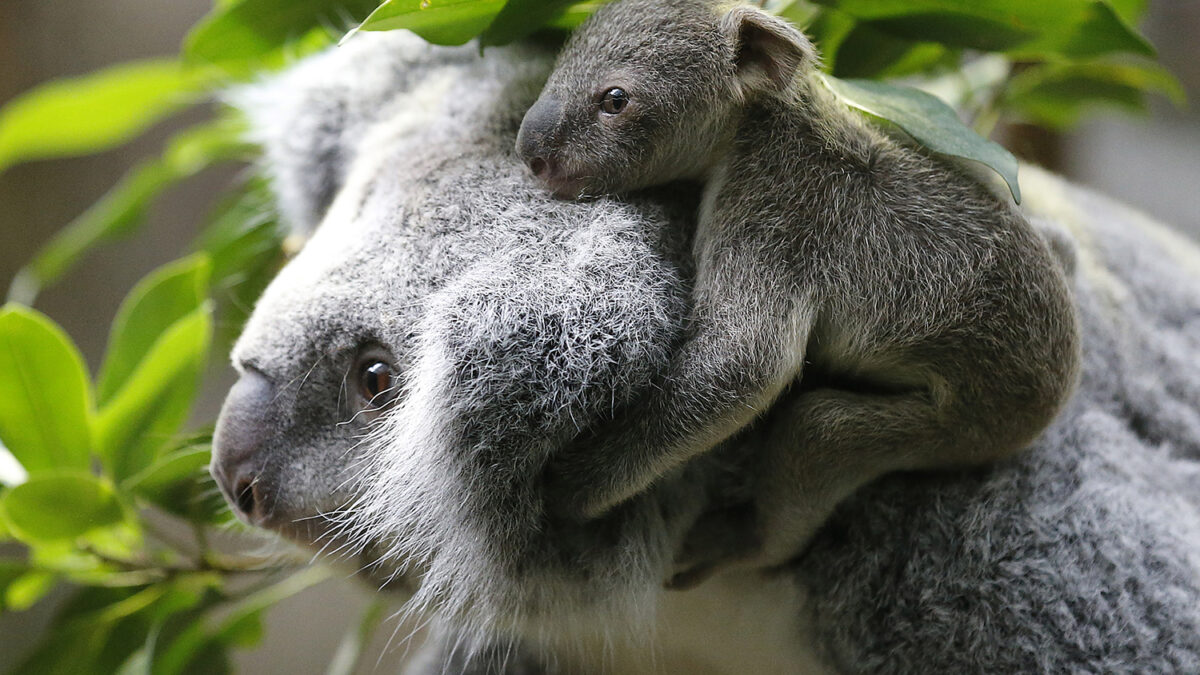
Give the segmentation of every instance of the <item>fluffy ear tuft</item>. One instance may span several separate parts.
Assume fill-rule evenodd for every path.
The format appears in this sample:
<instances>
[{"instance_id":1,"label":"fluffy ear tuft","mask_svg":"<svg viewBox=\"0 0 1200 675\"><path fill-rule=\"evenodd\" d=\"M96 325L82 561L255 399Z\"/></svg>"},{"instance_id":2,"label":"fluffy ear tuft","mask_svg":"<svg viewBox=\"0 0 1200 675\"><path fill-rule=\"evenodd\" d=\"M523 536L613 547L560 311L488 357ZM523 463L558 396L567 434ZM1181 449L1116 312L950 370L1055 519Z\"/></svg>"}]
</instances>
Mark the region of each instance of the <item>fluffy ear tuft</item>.
<instances>
[{"instance_id":1,"label":"fluffy ear tuft","mask_svg":"<svg viewBox=\"0 0 1200 675\"><path fill-rule=\"evenodd\" d=\"M729 10L722 19L721 28L735 47L735 62L740 82L746 93L781 92L789 87L800 68L817 62L815 50L808 38L786 21L751 6L742 5Z\"/></svg>"}]
</instances>

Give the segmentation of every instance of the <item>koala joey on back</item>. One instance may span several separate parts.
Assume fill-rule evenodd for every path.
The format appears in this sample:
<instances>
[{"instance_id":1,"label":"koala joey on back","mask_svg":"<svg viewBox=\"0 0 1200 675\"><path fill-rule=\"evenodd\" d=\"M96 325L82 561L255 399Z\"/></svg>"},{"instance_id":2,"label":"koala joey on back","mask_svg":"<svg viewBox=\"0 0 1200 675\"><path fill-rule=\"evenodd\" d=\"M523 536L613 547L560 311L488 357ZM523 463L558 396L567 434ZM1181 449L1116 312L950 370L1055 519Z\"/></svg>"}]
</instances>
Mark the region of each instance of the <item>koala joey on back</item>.
<instances>
[{"instance_id":1,"label":"koala joey on back","mask_svg":"<svg viewBox=\"0 0 1200 675\"><path fill-rule=\"evenodd\" d=\"M885 472L975 465L1009 456L1029 444L1054 417L1074 388L1080 356L1076 313L1062 267L1046 243L1012 205L948 162L887 136L835 101L818 79L818 58L809 40L787 23L756 8L704 0L621 0L602 8L571 37L544 89L523 120L516 148L533 173L558 195L568 198L626 192L679 179L703 179L705 186L693 250L696 270L690 331L653 388L610 426L582 437L552 465L549 481L561 516L585 520L605 513L751 422L768 408L790 419L756 453L755 537L742 541L709 530L742 526L741 520L717 512L694 531L689 571L677 579L683 585L732 557L767 566L791 558L843 498Z\"/></svg>"}]
</instances>

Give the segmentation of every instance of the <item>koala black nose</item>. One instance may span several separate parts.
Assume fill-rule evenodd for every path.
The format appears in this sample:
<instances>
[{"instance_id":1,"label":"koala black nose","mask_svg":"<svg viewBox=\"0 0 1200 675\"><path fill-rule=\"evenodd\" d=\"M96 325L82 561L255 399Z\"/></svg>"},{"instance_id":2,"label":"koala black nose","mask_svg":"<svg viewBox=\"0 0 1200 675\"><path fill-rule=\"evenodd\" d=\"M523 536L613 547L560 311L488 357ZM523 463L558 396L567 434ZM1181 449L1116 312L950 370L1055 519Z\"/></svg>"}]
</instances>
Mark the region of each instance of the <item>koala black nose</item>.
<instances>
[{"instance_id":1,"label":"koala black nose","mask_svg":"<svg viewBox=\"0 0 1200 675\"><path fill-rule=\"evenodd\" d=\"M271 380L257 370L247 369L230 391L222 407L213 441L213 454L210 471L227 500L242 518L259 525L271 511L266 503L266 493L259 479L265 459L263 446L270 436L268 417L275 395L275 386Z\"/></svg>"},{"instance_id":2,"label":"koala black nose","mask_svg":"<svg viewBox=\"0 0 1200 675\"><path fill-rule=\"evenodd\" d=\"M520 158L527 163L535 174L540 177L551 168L550 164L553 138L562 116L563 106L557 99L542 97L525 114L517 138L517 152Z\"/></svg>"}]
</instances>

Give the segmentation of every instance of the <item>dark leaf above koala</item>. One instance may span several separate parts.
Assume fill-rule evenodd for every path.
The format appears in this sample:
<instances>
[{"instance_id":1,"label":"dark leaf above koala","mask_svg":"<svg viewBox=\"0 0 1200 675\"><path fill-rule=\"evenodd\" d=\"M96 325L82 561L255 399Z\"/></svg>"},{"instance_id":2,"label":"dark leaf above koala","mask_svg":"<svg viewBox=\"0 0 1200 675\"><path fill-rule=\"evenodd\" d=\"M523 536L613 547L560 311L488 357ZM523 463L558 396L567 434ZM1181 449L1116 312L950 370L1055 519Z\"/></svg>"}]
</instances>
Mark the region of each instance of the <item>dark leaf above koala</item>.
<instances>
[{"instance_id":1,"label":"dark leaf above koala","mask_svg":"<svg viewBox=\"0 0 1200 675\"><path fill-rule=\"evenodd\" d=\"M846 104L899 127L924 146L937 153L977 161L996 171L1006 182L1015 200L1020 203L1020 191L1017 179L1018 163L1014 156L1000 145L980 136L962 123L953 109L933 95L916 89L869 80L843 80L826 75L821 80Z\"/></svg>"}]
</instances>

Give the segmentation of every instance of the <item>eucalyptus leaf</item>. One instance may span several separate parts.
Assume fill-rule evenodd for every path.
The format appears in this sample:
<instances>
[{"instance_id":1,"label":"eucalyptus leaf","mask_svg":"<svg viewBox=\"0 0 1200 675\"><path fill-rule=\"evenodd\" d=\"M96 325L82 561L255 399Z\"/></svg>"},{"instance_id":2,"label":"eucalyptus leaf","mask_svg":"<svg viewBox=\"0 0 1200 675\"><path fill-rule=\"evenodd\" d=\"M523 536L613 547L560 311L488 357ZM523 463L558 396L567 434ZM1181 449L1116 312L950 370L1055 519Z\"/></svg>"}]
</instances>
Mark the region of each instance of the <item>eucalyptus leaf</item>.
<instances>
[{"instance_id":1,"label":"eucalyptus leaf","mask_svg":"<svg viewBox=\"0 0 1200 675\"><path fill-rule=\"evenodd\" d=\"M1018 164L1014 156L1001 146L978 135L960 121L953 109L934 96L913 88L869 80L841 80L825 74L822 78L828 88L847 105L894 124L927 148L937 153L977 161L991 168L1005 180L1015 201L1020 202L1020 192L1017 178Z\"/></svg>"},{"instance_id":2,"label":"eucalyptus leaf","mask_svg":"<svg viewBox=\"0 0 1200 675\"><path fill-rule=\"evenodd\" d=\"M145 611L148 602L152 602L162 593L157 589L127 589L87 588L76 595L84 600L71 599L56 618L42 643L15 668L14 673L35 673L39 675L112 675L143 645L150 628Z\"/></svg>"},{"instance_id":3,"label":"eucalyptus leaf","mask_svg":"<svg viewBox=\"0 0 1200 675\"><path fill-rule=\"evenodd\" d=\"M101 561L90 552L81 551L73 540L40 541L37 546L31 549L29 558L30 562L34 567L66 575L99 571L106 568Z\"/></svg>"},{"instance_id":4,"label":"eucalyptus leaf","mask_svg":"<svg viewBox=\"0 0 1200 675\"><path fill-rule=\"evenodd\" d=\"M148 647L144 645L130 655L116 670L115 675L151 675L151 653Z\"/></svg>"},{"instance_id":5,"label":"eucalyptus leaf","mask_svg":"<svg viewBox=\"0 0 1200 675\"><path fill-rule=\"evenodd\" d=\"M348 37L358 30L377 31L408 29L430 42L442 45L461 45L484 32L506 4L506 0L384 0Z\"/></svg>"},{"instance_id":6,"label":"eucalyptus leaf","mask_svg":"<svg viewBox=\"0 0 1200 675\"><path fill-rule=\"evenodd\" d=\"M32 309L10 304L0 310L0 440L30 476L65 469L86 470L89 465L90 437L89 413L91 406L90 387L82 358L73 342L53 321Z\"/></svg>"},{"instance_id":7,"label":"eucalyptus leaf","mask_svg":"<svg viewBox=\"0 0 1200 675\"><path fill-rule=\"evenodd\" d=\"M215 490L208 472L211 450L210 445L196 445L186 447L166 454L156 460L153 464L122 483L122 488L131 492L165 510L195 523L221 523L228 515L228 508L220 494Z\"/></svg>"},{"instance_id":8,"label":"eucalyptus leaf","mask_svg":"<svg viewBox=\"0 0 1200 675\"><path fill-rule=\"evenodd\" d=\"M55 574L40 570L31 570L14 579L4 587L3 602L0 606L10 611L23 611L31 607L46 595L56 586L58 580Z\"/></svg>"},{"instance_id":9,"label":"eucalyptus leaf","mask_svg":"<svg viewBox=\"0 0 1200 675\"><path fill-rule=\"evenodd\" d=\"M546 27L564 30L573 30L579 26L598 9L611 0L586 0L582 2L576 2L570 5L562 12L554 16L546 23Z\"/></svg>"},{"instance_id":10,"label":"eucalyptus leaf","mask_svg":"<svg viewBox=\"0 0 1200 675\"><path fill-rule=\"evenodd\" d=\"M214 339L218 350L226 350L238 335L255 301L281 267L286 258L283 247L286 231L279 224L274 199L264 179L259 178L247 182L222 201L192 248L205 253L212 262L212 296L218 303L219 321Z\"/></svg>"},{"instance_id":11,"label":"eucalyptus leaf","mask_svg":"<svg viewBox=\"0 0 1200 675\"><path fill-rule=\"evenodd\" d=\"M565 12L568 6L574 4L574 0L508 0L499 13L479 36L480 46L504 45L528 36L553 19Z\"/></svg>"},{"instance_id":12,"label":"eucalyptus leaf","mask_svg":"<svg viewBox=\"0 0 1200 675\"><path fill-rule=\"evenodd\" d=\"M1156 55L1152 45L1134 29L1105 0L1091 0L1072 23L1056 31L1049 31L1039 40L1011 51L1016 58L1049 54L1060 54L1074 59L1089 58L1113 53L1126 52L1151 57Z\"/></svg>"},{"instance_id":13,"label":"eucalyptus leaf","mask_svg":"<svg viewBox=\"0 0 1200 675\"><path fill-rule=\"evenodd\" d=\"M191 30L184 43L184 54L187 60L215 65L234 75L245 75L262 68L283 65L289 56L306 53L330 43L329 31L343 29L366 16L375 8L378 0L236 0L220 4ZM285 55L280 48L298 43L299 47Z\"/></svg>"},{"instance_id":14,"label":"eucalyptus leaf","mask_svg":"<svg viewBox=\"0 0 1200 675\"><path fill-rule=\"evenodd\" d=\"M170 142L161 157L141 163L127 174L99 201L53 237L16 276L9 290L9 300L30 304L42 288L58 280L72 265L92 248L102 243L130 235L142 225L147 210L154 200L172 186L219 162L250 158L249 147L242 139L242 122L234 119L221 119L192 127L176 135Z\"/></svg>"},{"instance_id":15,"label":"eucalyptus leaf","mask_svg":"<svg viewBox=\"0 0 1200 675\"><path fill-rule=\"evenodd\" d=\"M10 585L19 580L30 572L30 567L26 562L0 558L0 611L8 609L7 600L7 592Z\"/></svg>"},{"instance_id":16,"label":"eucalyptus leaf","mask_svg":"<svg viewBox=\"0 0 1200 675\"><path fill-rule=\"evenodd\" d=\"M97 380L96 390L97 404L103 407L126 382L137 366L150 352L156 340L173 324L198 308L206 297L211 266L206 255L198 254L162 266L140 281L123 301L113 322L105 359Z\"/></svg>"},{"instance_id":17,"label":"eucalyptus leaf","mask_svg":"<svg viewBox=\"0 0 1200 675\"><path fill-rule=\"evenodd\" d=\"M1147 4L1147 0L1106 0L1106 4L1112 7L1123 19L1131 24L1135 24L1141 17L1144 13Z\"/></svg>"},{"instance_id":18,"label":"eucalyptus leaf","mask_svg":"<svg viewBox=\"0 0 1200 675\"><path fill-rule=\"evenodd\" d=\"M1041 64L1024 69L1011 80L1004 95L1003 105L1025 119L1054 128L1064 128L1076 123L1083 114L1100 106L1118 107L1131 111L1144 110L1146 92L1161 92L1178 106L1184 105L1186 97L1182 87L1172 75L1160 66L1150 63L1116 63L1091 62Z\"/></svg>"},{"instance_id":19,"label":"eucalyptus leaf","mask_svg":"<svg viewBox=\"0 0 1200 675\"><path fill-rule=\"evenodd\" d=\"M299 571L279 581L240 600L230 613L218 621L198 620L182 630L169 646L159 650L154 669L155 675L178 675L189 672L208 650L228 644L236 644L239 638L237 632L245 630L250 632L249 638L259 638L257 623L261 620L261 612L281 601L329 578L329 572L323 568L314 566Z\"/></svg>"},{"instance_id":20,"label":"eucalyptus leaf","mask_svg":"<svg viewBox=\"0 0 1200 675\"><path fill-rule=\"evenodd\" d=\"M951 47L961 47L992 51L1010 51L1023 55L1057 55L1075 58L1117 52L1128 52L1153 55L1153 48L1129 23L1104 0L902 0L818 0L823 4L843 12L878 29L909 40L938 42Z\"/></svg>"},{"instance_id":21,"label":"eucalyptus leaf","mask_svg":"<svg viewBox=\"0 0 1200 675\"><path fill-rule=\"evenodd\" d=\"M780 3L768 2L763 8L789 21L799 28L804 29L814 22L823 10L813 3L806 0L789 0Z\"/></svg>"},{"instance_id":22,"label":"eucalyptus leaf","mask_svg":"<svg viewBox=\"0 0 1200 675\"><path fill-rule=\"evenodd\" d=\"M198 92L207 79L204 75L184 67L178 61L161 59L126 63L79 77L57 80L42 85L13 100L0 110L0 171L21 161L94 153L119 145L167 115L196 101Z\"/></svg>"},{"instance_id":23,"label":"eucalyptus leaf","mask_svg":"<svg viewBox=\"0 0 1200 675\"><path fill-rule=\"evenodd\" d=\"M152 464L161 449L186 419L204 366L212 331L211 306L207 302L175 323L159 337L122 387L99 412L96 423L97 444L101 457L112 476L118 480L125 479Z\"/></svg>"},{"instance_id":24,"label":"eucalyptus leaf","mask_svg":"<svg viewBox=\"0 0 1200 675\"><path fill-rule=\"evenodd\" d=\"M826 72L833 72L837 67L841 47L856 26L856 20L849 15L831 8L825 8L806 26L800 26L811 39L821 55L822 65Z\"/></svg>"},{"instance_id":25,"label":"eucalyptus leaf","mask_svg":"<svg viewBox=\"0 0 1200 675\"><path fill-rule=\"evenodd\" d=\"M179 578L173 582L167 594L149 611L153 626L143 648L147 654L150 667L146 674L164 672L162 653L182 634L203 625L205 614L221 604L224 599L220 591L224 580L214 575L191 574Z\"/></svg>"},{"instance_id":26,"label":"eucalyptus leaf","mask_svg":"<svg viewBox=\"0 0 1200 675\"><path fill-rule=\"evenodd\" d=\"M88 474L74 473L70 474L35 476L25 483L9 490L0 499L0 513L15 536L26 543L75 539L93 530L118 524L124 519L124 511L111 484Z\"/></svg>"},{"instance_id":27,"label":"eucalyptus leaf","mask_svg":"<svg viewBox=\"0 0 1200 675\"><path fill-rule=\"evenodd\" d=\"M917 42L892 36L879 30L868 23L857 24L839 44L839 57L831 72L839 78L884 78L899 77L928 70L936 63L947 61L953 52L941 44L929 42Z\"/></svg>"}]
</instances>

